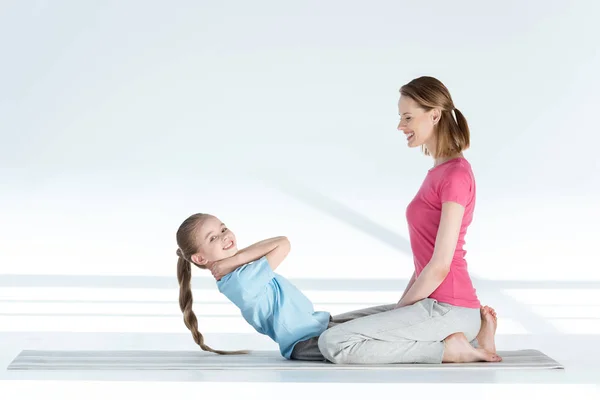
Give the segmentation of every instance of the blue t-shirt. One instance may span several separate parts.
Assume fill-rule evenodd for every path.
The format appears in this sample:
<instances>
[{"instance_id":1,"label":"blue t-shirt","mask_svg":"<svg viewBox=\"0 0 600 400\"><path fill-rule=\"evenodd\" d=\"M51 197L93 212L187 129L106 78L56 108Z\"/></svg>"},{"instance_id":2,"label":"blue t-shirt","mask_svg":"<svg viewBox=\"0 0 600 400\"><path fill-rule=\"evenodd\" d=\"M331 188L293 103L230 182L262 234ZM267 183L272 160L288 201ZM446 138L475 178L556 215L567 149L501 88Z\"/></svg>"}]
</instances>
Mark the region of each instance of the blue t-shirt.
<instances>
[{"instance_id":1,"label":"blue t-shirt","mask_svg":"<svg viewBox=\"0 0 600 400\"><path fill-rule=\"evenodd\" d=\"M240 267L217 282L218 289L223 294L239 308L245 320L258 332L266 335L278 343L282 356L289 359L296 343L319 335L327 329L330 317L329 312L315 311L312 303L302 292L286 279L272 270L265 256L257 260Z\"/></svg>"}]
</instances>

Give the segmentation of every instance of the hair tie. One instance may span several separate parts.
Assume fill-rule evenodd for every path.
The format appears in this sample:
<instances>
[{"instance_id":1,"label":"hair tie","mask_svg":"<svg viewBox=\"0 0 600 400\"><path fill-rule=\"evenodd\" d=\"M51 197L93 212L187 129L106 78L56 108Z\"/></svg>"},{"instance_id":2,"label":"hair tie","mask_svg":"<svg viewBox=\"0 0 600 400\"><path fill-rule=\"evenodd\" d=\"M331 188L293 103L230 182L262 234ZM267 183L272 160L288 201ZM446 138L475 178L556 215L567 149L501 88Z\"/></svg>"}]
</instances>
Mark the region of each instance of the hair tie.
<instances>
[{"instance_id":1,"label":"hair tie","mask_svg":"<svg viewBox=\"0 0 600 400\"><path fill-rule=\"evenodd\" d=\"M184 258L183 253L181 249L179 247L176 251L176 255L181 258L185 259L185 256Z\"/></svg>"}]
</instances>

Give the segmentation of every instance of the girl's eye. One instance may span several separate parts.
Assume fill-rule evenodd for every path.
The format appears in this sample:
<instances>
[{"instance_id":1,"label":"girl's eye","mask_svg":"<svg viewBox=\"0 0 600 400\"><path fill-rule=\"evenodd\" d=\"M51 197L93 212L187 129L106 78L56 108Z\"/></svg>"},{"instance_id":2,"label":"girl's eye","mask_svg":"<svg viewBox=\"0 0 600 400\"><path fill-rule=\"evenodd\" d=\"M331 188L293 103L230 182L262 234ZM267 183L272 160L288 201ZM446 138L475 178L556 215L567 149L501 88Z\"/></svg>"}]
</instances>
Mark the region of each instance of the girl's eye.
<instances>
[{"instance_id":1,"label":"girl's eye","mask_svg":"<svg viewBox=\"0 0 600 400\"><path fill-rule=\"evenodd\" d=\"M227 230L227 228L223 228L222 232L228 231Z\"/></svg>"},{"instance_id":2,"label":"girl's eye","mask_svg":"<svg viewBox=\"0 0 600 400\"><path fill-rule=\"evenodd\" d=\"M210 238L211 243L216 237L217 236L214 236Z\"/></svg>"}]
</instances>

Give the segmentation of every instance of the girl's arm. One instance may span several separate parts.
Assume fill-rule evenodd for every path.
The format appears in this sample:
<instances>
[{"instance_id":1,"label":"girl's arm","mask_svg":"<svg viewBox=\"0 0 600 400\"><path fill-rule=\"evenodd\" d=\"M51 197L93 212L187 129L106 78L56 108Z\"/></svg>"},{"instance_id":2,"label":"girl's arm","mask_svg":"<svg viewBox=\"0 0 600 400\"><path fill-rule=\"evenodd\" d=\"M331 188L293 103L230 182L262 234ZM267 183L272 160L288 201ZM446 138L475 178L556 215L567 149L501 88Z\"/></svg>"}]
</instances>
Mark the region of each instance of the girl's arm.
<instances>
[{"instance_id":1,"label":"girl's arm","mask_svg":"<svg viewBox=\"0 0 600 400\"><path fill-rule=\"evenodd\" d=\"M429 296L443 282L450 270L451 263L456 249L457 244L465 208L460 204L453 202L444 202L442 205L441 217L433 254L430 261L420 274L412 286L399 301L396 307L401 307L413 304Z\"/></svg>"},{"instance_id":2,"label":"girl's arm","mask_svg":"<svg viewBox=\"0 0 600 400\"><path fill-rule=\"evenodd\" d=\"M248 263L259 259L265 256L272 270L275 270L287 256L291 248L289 240L285 236L280 236L261 241L238 251L234 256L215 262L207 266L211 271L217 280L230 273L236 269Z\"/></svg>"}]
</instances>

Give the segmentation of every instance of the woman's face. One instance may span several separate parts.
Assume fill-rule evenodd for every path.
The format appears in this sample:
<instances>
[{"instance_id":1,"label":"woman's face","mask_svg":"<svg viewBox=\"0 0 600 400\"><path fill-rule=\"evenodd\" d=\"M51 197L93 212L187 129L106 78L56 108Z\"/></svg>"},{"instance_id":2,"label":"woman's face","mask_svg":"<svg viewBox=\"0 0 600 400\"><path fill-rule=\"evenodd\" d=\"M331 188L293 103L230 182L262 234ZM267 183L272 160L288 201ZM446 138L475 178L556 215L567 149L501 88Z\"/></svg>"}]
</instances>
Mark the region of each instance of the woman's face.
<instances>
[{"instance_id":1,"label":"woman's face","mask_svg":"<svg viewBox=\"0 0 600 400\"><path fill-rule=\"evenodd\" d=\"M398 108L401 119L397 129L405 134L407 141L408 147L418 147L424 144L433 155L433 150L435 146L435 126L439 120L440 114L439 110L435 109L426 111L422 108L411 98L407 96L401 96L398 103Z\"/></svg>"}]
</instances>

